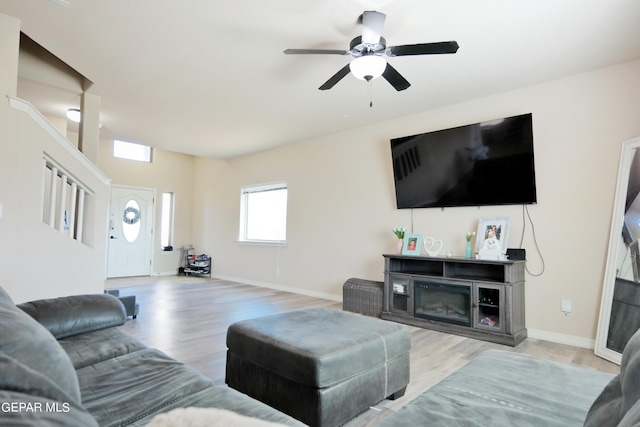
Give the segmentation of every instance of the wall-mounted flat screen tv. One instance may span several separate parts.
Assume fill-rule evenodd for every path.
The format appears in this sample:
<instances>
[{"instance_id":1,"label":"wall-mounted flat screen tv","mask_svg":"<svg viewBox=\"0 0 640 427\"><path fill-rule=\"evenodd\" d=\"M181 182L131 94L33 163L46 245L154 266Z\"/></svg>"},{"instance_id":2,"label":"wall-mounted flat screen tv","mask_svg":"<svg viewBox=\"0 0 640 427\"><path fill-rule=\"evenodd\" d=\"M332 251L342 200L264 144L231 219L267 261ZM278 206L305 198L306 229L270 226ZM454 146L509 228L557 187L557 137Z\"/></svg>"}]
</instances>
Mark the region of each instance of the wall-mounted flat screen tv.
<instances>
[{"instance_id":1,"label":"wall-mounted flat screen tv","mask_svg":"<svg viewBox=\"0 0 640 427\"><path fill-rule=\"evenodd\" d=\"M535 174L532 123L532 113L409 136L391 139L391 148L397 205L398 209L441 207L533 204L537 202Z\"/></svg>"}]
</instances>

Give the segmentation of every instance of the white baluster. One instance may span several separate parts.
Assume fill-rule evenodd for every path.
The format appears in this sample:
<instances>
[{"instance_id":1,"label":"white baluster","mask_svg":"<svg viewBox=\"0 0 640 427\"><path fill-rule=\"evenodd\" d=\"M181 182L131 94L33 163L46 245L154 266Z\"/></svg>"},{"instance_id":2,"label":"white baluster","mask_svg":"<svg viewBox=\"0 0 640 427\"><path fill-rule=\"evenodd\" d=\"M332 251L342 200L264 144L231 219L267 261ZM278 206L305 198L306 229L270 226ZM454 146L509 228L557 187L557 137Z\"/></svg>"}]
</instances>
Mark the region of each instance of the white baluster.
<instances>
[{"instance_id":1,"label":"white baluster","mask_svg":"<svg viewBox=\"0 0 640 427\"><path fill-rule=\"evenodd\" d=\"M48 215L47 222L49 226L54 227L55 225L55 212L57 196L56 192L57 188L58 167L51 167L50 191L49 192L49 211Z\"/></svg>"},{"instance_id":2,"label":"white baluster","mask_svg":"<svg viewBox=\"0 0 640 427\"><path fill-rule=\"evenodd\" d=\"M65 227L65 217L67 190L67 186L68 178L66 174L61 174L61 183L60 187L61 189L60 194L60 198L58 208L58 230L64 233L66 232Z\"/></svg>"},{"instance_id":3,"label":"white baluster","mask_svg":"<svg viewBox=\"0 0 640 427\"><path fill-rule=\"evenodd\" d=\"M71 185L71 192L70 205L69 210L70 208L69 223L69 235L71 238L75 238L75 226L76 208L77 196L78 188L77 183L73 182Z\"/></svg>"},{"instance_id":4,"label":"white baluster","mask_svg":"<svg viewBox=\"0 0 640 427\"><path fill-rule=\"evenodd\" d=\"M83 225L84 207L85 193L85 189L80 189L78 199L78 211L77 228L76 239L82 243Z\"/></svg>"}]
</instances>

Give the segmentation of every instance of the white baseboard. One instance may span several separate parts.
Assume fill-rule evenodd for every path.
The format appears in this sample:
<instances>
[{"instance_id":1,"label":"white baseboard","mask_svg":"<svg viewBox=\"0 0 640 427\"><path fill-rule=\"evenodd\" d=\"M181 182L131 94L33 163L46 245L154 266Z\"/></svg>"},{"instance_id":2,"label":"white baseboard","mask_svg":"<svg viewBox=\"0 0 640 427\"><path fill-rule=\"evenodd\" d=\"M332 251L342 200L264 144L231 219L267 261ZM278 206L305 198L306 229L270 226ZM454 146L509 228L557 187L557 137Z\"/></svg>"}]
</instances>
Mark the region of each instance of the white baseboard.
<instances>
[{"instance_id":1,"label":"white baseboard","mask_svg":"<svg viewBox=\"0 0 640 427\"><path fill-rule=\"evenodd\" d=\"M591 349L595 349L595 339L590 339L547 331L527 328L527 334L529 338L537 339L562 344Z\"/></svg>"},{"instance_id":2,"label":"white baseboard","mask_svg":"<svg viewBox=\"0 0 640 427\"><path fill-rule=\"evenodd\" d=\"M177 270L170 270L172 271L159 272L155 272L151 273L151 276L173 276L177 275Z\"/></svg>"},{"instance_id":3,"label":"white baseboard","mask_svg":"<svg viewBox=\"0 0 640 427\"><path fill-rule=\"evenodd\" d=\"M214 275L218 279L231 281L249 285L277 290L298 294L313 297L339 302L343 302L342 295L338 295L293 287L285 286L266 282L250 280L250 279L228 276Z\"/></svg>"}]
</instances>

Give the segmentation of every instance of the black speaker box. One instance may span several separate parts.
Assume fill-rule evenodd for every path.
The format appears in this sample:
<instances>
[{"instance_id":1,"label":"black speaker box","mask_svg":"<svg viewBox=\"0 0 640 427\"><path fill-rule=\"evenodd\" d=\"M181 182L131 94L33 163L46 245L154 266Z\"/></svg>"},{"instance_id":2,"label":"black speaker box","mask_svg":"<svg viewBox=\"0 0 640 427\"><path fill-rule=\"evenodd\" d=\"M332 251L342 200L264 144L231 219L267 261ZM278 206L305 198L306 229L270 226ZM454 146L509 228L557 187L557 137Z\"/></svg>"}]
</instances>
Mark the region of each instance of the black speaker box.
<instances>
[{"instance_id":1,"label":"black speaker box","mask_svg":"<svg viewBox=\"0 0 640 427\"><path fill-rule=\"evenodd\" d=\"M517 260L526 260L526 250L524 249L520 249L508 248L506 252L508 259L512 261Z\"/></svg>"}]
</instances>

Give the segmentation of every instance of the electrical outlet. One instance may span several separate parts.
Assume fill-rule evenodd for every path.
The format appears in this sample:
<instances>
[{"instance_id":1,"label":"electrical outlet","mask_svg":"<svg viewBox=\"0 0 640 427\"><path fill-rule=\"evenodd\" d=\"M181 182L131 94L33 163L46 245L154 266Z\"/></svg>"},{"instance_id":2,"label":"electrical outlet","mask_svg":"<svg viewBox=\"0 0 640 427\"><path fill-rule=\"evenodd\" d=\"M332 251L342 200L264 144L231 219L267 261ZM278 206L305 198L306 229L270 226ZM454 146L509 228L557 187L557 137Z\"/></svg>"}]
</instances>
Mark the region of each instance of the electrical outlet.
<instances>
[{"instance_id":1,"label":"electrical outlet","mask_svg":"<svg viewBox=\"0 0 640 427\"><path fill-rule=\"evenodd\" d=\"M561 302L561 311L565 313L566 314L571 312L572 310L572 305L571 300L566 299L562 299Z\"/></svg>"}]
</instances>

